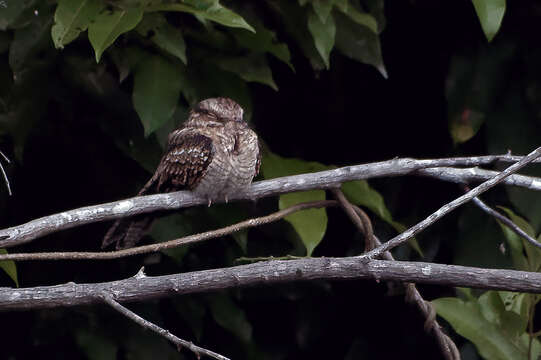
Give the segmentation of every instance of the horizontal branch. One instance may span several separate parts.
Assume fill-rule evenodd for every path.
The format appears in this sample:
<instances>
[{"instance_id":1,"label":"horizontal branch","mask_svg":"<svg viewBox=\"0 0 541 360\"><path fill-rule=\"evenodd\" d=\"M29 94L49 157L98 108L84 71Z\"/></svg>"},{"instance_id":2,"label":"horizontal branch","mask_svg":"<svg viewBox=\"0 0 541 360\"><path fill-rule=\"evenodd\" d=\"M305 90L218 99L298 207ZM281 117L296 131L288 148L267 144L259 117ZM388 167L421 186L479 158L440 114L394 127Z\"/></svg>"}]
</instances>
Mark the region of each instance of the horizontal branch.
<instances>
[{"instance_id":1,"label":"horizontal branch","mask_svg":"<svg viewBox=\"0 0 541 360\"><path fill-rule=\"evenodd\" d=\"M281 219L288 215L302 210L309 209L336 206L338 202L331 200L322 200L318 201L299 203L271 214L265 216L253 218L214 230L186 236L176 239L118 250L112 251L90 252L43 252L21 253L10 253L0 254L0 261L11 260L16 261L49 260L108 260L137 255L161 251L211 239L228 235L241 230L263 225L271 223Z\"/></svg>"},{"instance_id":2,"label":"horizontal branch","mask_svg":"<svg viewBox=\"0 0 541 360\"><path fill-rule=\"evenodd\" d=\"M483 182L495 176L500 172L496 171L488 170L477 168L463 168L441 167L436 168L429 168L417 170L415 174L418 175L435 178L439 180L462 184L466 183ZM534 177L515 174L503 180L503 183L507 185L521 187L532 190L541 191L541 178Z\"/></svg>"},{"instance_id":3,"label":"horizontal branch","mask_svg":"<svg viewBox=\"0 0 541 360\"><path fill-rule=\"evenodd\" d=\"M297 175L256 182L244 190L240 191L229 197L229 201L250 200L293 192L337 187L344 182L379 177L418 174L437 177L445 180L456 179L456 174L446 179L444 178L445 170L439 171L438 176L418 171L436 167L485 165L498 161L512 162L524 158L507 155L463 158L454 158L427 160L418 160L406 158L373 163L350 166L318 172ZM26 243L35 239L57 231L91 223L162 210L171 210L205 204L207 200L197 196L188 190L164 194L158 194L138 197L71 210L33 220L22 225L0 230L0 248L6 248ZM541 179L522 176L517 180L518 175L513 175L503 181L511 185L524 186L537 190L541 190ZM472 174L464 171L462 181L467 182L480 180L479 175Z\"/></svg>"},{"instance_id":4,"label":"horizontal branch","mask_svg":"<svg viewBox=\"0 0 541 360\"><path fill-rule=\"evenodd\" d=\"M320 279L333 280L360 279L381 281L386 280L443 285L447 286L502 290L536 293L541 293L541 273L496 269L487 269L430 263L377 260L364 261L355 256L345 258L307 258L298 260L268 261L226 268L152 277L148 277L141 272L136 276L123 280L102 283L84 284L67 283L62 285L27 288L0 288L0 311L73 306L95 304L101 301L97 295L110 292L118 302L131 302L194 293L213 291L252 285L267 285L279 283Z\"/></svg>"}]
</instances>

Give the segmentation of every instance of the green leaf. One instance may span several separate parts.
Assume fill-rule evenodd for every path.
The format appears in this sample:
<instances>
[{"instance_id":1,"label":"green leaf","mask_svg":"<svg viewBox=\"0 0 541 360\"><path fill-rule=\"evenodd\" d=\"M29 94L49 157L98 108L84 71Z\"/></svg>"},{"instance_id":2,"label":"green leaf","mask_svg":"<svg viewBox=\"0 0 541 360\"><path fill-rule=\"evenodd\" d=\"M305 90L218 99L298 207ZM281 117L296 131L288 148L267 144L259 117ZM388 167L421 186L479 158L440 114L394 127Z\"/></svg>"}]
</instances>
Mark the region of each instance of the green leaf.
<instances>
[{"instance_id":1,"label":"green leaf","mask_svg":"<svg viewBox=\"0 0 541 360\"><path fill-rule=\"evenodd\" d=\"M308 15L308 28L312 35L315 43L316 48L323 60L327 69L330 67L330 59L329 61L330 54L334 46L336 30L334 20L332 16L327 16L326 22L322 22L321 17L317 16L314 12L310 11Z\"/></svg>"},{"instance_id":2,"label":"green leaf","mask_svg":"<svg viewBox=\"0 0 541 360\"><path fill-rule=\"evenodd\" d=\"M506 310L513 311L521 316L527 318L531 306L535 306L535 302L533 305L530 300L537 295L533 295L524 293L519 293L508 291L497 291L504 305Z\"/></svg>"},{"instance_id":3,"label":"green leaf","mask_svg":"<svg viewBox=\"0 0 541 360\"><path fill-rule=\"evenodd\" d=\"M501 25L502 20L506 10L506 0L472 0L476 12L486 37L490 43L499 30Z\"/></svg>"},{"instance_id":4,"label":"green leaf","mask_svg":"<svg viewBox=\"0 0 541 360\"><path fill-rule=\"evenodd\" d=\"M486 359L504 360L509 359L523 359L527 357L528 347L521 343L513 341L501 328L494 323L486 319L483 315L480 304L476 301L471 301L465 302L457 298L442 298L432 301L438 314L451 324L457 333L463 336L475 344L481 356Z\"/></svg>"},{"instance_id":5,"label":"green leaf","mask_svg":"<svg viewBox=\"0 0 541 360\"><path fill-rule=\"evenodd\" d=\"M159 56L149 56L139 64L136 70L134 80L133 100L135 109L139 116L144 127L145 133L145 137L149 135L171 118L176 108L180 95L184 74L184 70L180 63L174 64Z\"/></svg>"},{"instance_id":6,"label":"green leaf","mask_svg":"<svg viewBox=\"0 0 541 360\"><path fill-rule=\"evenodd\" d=\"M321 23L326 23L327 19L328 18L330 14L335 1L336 0L313 0L312 2L312 6L315 12L319 18Z\"/></svg>"},{"instance_id":7,"label":"green leaf","mask_svg":"<svg viewBox=\"0 0 541 360\"><path fill-rule=\"evenodd\" d=\"M513 311L508 311L498 292L494 291L488 291L480 296L478 300L482 314L487 320L497 325L501 331L507 335L511 339L518 339L526 330L528 319L527 312L521 316L520 314Z\"/></svg>"},{"instance_id":8,"label":"green leaf","mask_svg":"<svg viewBox=\"0 0 541 360\"><path fill-rule=\"evenodd\" d=\"M480 296L478 300L482 314L487 320L497 325L501 325L501 316L504 311L505 313L505 307L503 302L499 295L497 291L487 291Z\"/></svg>"},{"instance_id":9,"label":"green leaf","mask_svg":"<svg viewBox=\"0 0 541 360\"><path fill-rule=\"evenodd\" d=\"M343 12L347 12L349 8L348 0L334 0L335 5Z\"/></svg>"},{"instance_id":10,"label":"green leaf","mask_svg":"<svg viewBox=\"0 0 541 360\"><path fill-rule=\"evenodd\" d=\"M14 282L17 287L19 287L17 272L17 270L15 262L11 260L7 261L0 261L0 267ZM0 254L6 254L8 253L6 249L0 249Z\"/></svg>"},{"instance_id":11,"label":"green leaf","mask_svg":"<svg viewBox=\"0 0 541 360\"><path fill-rule=\"evenodd\" d=\"M524 239L511 230L505 225L499 222L498 223L501 227L504 234L510 245L515 266L524 266L523 257L523 248L526 253L527 268L519 268L517 269L538 272L541 268L541 250L528 242L528 241ZM497 206L507 214L511 221L533 238L535 238L535 233L532 226L523 218L517 215L511 210L501 206Z\"/></svg>"},{"instance_id":12,"label":"green leaf","mask_svg":"<svg viewBox=\"0 0 541 360\"><path fill-rule=\"evenodd\" d=\"M145 59L146 53L138 47L132 46L126 47L111 47L110 52L111 58L117 68L119 76L119 83L123 82L137 67L140 61Z\"/></svg>"},{"instance_id":13,"label":"green leaf","mask_svg":"<svg viewBox=\"0 0 541 360\"><path fill-rule=\"evenodd\" d=\"M343 12L345 14L352 20L358 24L366 27L371 30L374 34L378 34L378 25L376 20L373 15L366 13L361 12L350 6L346 8Z\"/></svg>"},{"instance_id":14,"label":"green leaf","mask_svg":"<svg viewBox=\"0 0 541 360\"><path fill-rule=\"evenodd\" d=\"M271 54L289 66L294 71L293 65L291 63L291 56L287 44L278 42L275 33L256 23L256 33L247 32L242 30L234 29L231 31L238 43L242 46L249 49L254 52L265 53L265 52Z\"/></svg>"},{"instance_id":15,"label":"green leaf","mask_svg":"<svg viewBox=\"0 0 541 360\"><path fill-rule=\"evenodd\" d=\"M285 218L295 229L299 235L307 251L307 256L311 256L314 249L321 242L326 231L328 219L325 209L308 209L289 215ZM312 191L300 192L282 195L279 197L279 208L284 209L299 203L312 201L325 200L325 192L320 190L314 190Z\"/></svg>"},{"instance_id":16,"label":"green leaf","mask_svg":"<svg viewBox=\"0 0 541 360\"><path fill-rule=\"evenodd\" d=\"M224 7L217 2L215 2L213 6L201 8L185 3L181 4L177 3L171 4L161 4L149 7L146 11L175 11L191 13L192 14L199 18L210 20L225 26L236 28L242 28L250 31L255 32L254 28L247 23L241 16Z\"/></svg>"},{"instance_id":17,"label":"green leaf","mask_svg":"<svg viewBox=\"0 0 541 360\"><path fill-rule=\"evenodd\" d=\"M121 10L123 9L108 10L103 12L96 17L94 22L90 23L88 30L89 39L95 51L96 62L98 63L104 51L122 34L133 29L141 21L143 14L143 10L140 8L131 8L133 9Z\"/></svg>"},{"instance_id":18,"label":"green leaf","mask_svg":"<svg viewBox=\"0 0 541 360\"><path fill-rule=\"evenodd\" d=\"M251 55L253 56L233 57L223 57L219 59L214 59L218 66L224 70L238 74L242 79L248 82L258 82L269 86L277 92L278 88L272 77L272 73L265 57L261 55Z\"/></svg>"},{"instance_id":19,"label":"green leaf","mask_svg":"<svg viewBox=\"0 0 541 360\"><path fill-rule=\"evenodd\" d=\"M463 143L467 141L476 135L481 127L485 120L485 114L481 112L472 109L465 108L460 114L456 115L450 119L449 126L450 133L453 139L454 145L458 144Z\"/></svg>"},{"instance_id":20,"label":"green leaf","mask_svg":"<svg viewBox=\"0 0 541 360\"><path fill-rule=\"evenodd\" d=\"M143 36L148 37L160 48L178 58L185 64L187 64L186 51L186 47L182 33L177 27L170 25L162 14L156 13L150 13L145 15L137 27L137 31Z\"/></svg>"},{"instance_id":21,"label":"green leaf","mask_svg":"<svg viewBox=\"0 0 541 360\"><path fill-rule=\"evenodd\" d=\"M246 343L250 342L252 338L252 327L247 318L243 310L233 302L229 296L217 294L207 297L207 299L213 317L218 324L235 335L242 341Z\"/></svg>"},{"instance_id":22,"label":"green leaf","mask_svg":"<svg viewBox=\"0 0 541 360\"><path fill-rule=\"evenodd\" d=\"M325 63L315 47L313 38L306 25L307 23L307 11L300 7L295 2L288 0L283 0L279 2L279 14L284 22L287 32L295 41L301 49L303 53L309 60L314 70L319 71L325 68Z\"/></svg>"},{"instance_id":23,"label":"green leaf","mask_svg":"<svg viewBox=\"0 0 541 360\"><path fill-rule=\"evenodd\" d=\"M219 6L219 0L181 0L182 3L192 6L197 9L203 11L212 10L213 7L218 6Z\"/></svg>"},{"instance_id":24,"label":"green leaf","mask_svg":"<svg viewBox=\"0 0 541 360\"><path fill-rule=\"evenodd\" d=\"M307 256L310 256L315 248L321 241L326 231L328 219L325 209L308 209L290 215L285 218L293 227L299 236L307 251ZM265 179L273 178L283 176L324 170L330 168L322 164L315 162L309 162L298 159L284 158L269 152L264 155L262 163L262 171ZM314 190L312 191L300 192L281 195L279 199L279 208L284 209L301 202L325 200L325 192L321 190Z\"/></svg>"},{"instance_id":25,"label":"green leaf","mask_svg":"<svg viewBox=\"0 0 541 360\"><path fill-rule=\"evenodd\" d=\"M65 45L69 43L78 37L80 33L86 30L91 22L106 5L100 0L59 0L54 17L55 23L51 30L52 38L56 48L62 49Z\"/></svg>"},{"instance_id":26,"label":"green leaf","mask_svg":"<svg viewBox=\"0 0 541 360\"><path fill-rule=\"evenodd\" d=\"M394 222L390 212L385 205L384 200L380 193L371 187L366 180L359 180L345 183L342 186L342 190L349 201L356 205L363 206L368 208L382 219L390 224Z\"/></svg>"},{"instance_id":27,"label":"green leaf","mask_svg":"<svg viewBox=\"0 0 541 360\"><path fill-rule=\"evenodd\" d=\"M345 183L342 186L342 190L349 201L356 205L365 206L400 233L407 229L404 225L398 222L394 221L390 212L387 208L381 194L370 186L366 180L358 180ZM416 239L412 238L408 243L423 257L423 253Z\"/></svg>"},{"instance_id":28,"label":"green leaf","mask_svg":"<svg viewBox=\"0 0 541 360\"><path fill-rule=\"evenodd\" d=\"M387 78L387 72L384 65L382 57L380 43L378 35L371 30L366 25L361 25L351 20L351 18L339 12L335 12L335 19L337 27L336 34L336 47L345 55L353 59L373 66L381 73L384 78Z\"/></svg>"}]
</instances>

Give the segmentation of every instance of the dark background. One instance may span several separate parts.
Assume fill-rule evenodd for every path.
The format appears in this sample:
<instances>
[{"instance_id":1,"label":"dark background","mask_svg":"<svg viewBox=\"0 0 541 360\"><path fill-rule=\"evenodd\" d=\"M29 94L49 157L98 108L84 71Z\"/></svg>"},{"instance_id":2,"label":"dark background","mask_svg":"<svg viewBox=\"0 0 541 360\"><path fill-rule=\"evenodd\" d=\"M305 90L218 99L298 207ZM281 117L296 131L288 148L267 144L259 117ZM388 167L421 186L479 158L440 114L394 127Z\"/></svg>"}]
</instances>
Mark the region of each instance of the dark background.
<instances>
[{"instance_id":1,"label":"dark background","mask_svg":"<svg viewBox=\"0 0 541 360\"><path fill-rule=\"evenodd\" d=\"M533 149L539 141L539 34L541 7L534 1L509 2L501 30L492 43L487 43L470 1L386 1L385 6L386 27L381 36L383 58L390 78L385 79L372 67L347 58L334 50L329 71L315 72L298 48L290 44L295 72L276 60L270 62L279 92L258 84L249 84L253 102L253 125L269 148L279 155L341 166L404 157L428 158L499 153L512 149L517 155ZM434 359L441 356L433 338L423 332L423 319L415 307L405 303L400 287L374 282L347 281L292 284L234 290L130 305L134 310L171 330L174 334L233 358L313 359L402 358ZM0 149L15 162L7 167L14 195L9 197L3 188L0 197L0 226L7 227L64 210L133 196L151 174L117 148L109 123L132 123L131 131L143 134L131 102L131 83L114 84L115 69L109 64L104 74L95 73L104 90L101 94L89 90L73 69L69 56L83 53L93 62L93 53L87 39L80 39L60 53L51 46L38 53L36 78L26 90L40 115L32 124L20 156L16 156L16 140L7 132L1 137ZM52 358L63 359L105 358L115 352L119 359L151 357L173 358L174 348L150 332L144 332L105 306L1 313L2 339L0 359ZM20 287L51 285L68 282L96 282L133 276L143 264L150 275L234 265L233 259L244 255L229 237L191 247L180 263L161 255L100 262L24 262L17 265ZM502 238L495 223L468 205L451 214L418 237L427 261L495 267L509 266L509 260L497 250ZM376 179L369 183L381 192L395 219L410 226L461 193L457 186L425 178ZM97 250L109 223L88 225L54 234L9 251ZM327 234L312 256L345 256L359 253L363 247L354 227L339 210L330 210ZM291 230L284 223L250 231L247 256L277 256L293 252L299 247L280 235ZM455 146L449 131L449 121L469 107L485 114L485 123L471 141ZM536 224L535 213L500 187L484 197L493 204L509 206ZM245 314L236 332L226 328L216 314L220 300ZM454 295L453 289L421 286L420 291L428 299ZM276 207L276 199L266 199L253 206L247 205L251 214L266 214ZM449 328L450 333L470 359L478 358L471 346ZM376 231L381 238L387 239L394 234L386 225L374 218ZM398 258L420 259L406 246L395 251ZM251 340L242 339L248 322L253 330ZM81 72L94 73L96 64L89 61ZM12 286L11 280L0 272L0 285ZM3 52L0 57L4 74L9 53ZM194 358L187 350L175 358ZM95 355L100 348L106 355Z\"/></svg>"}]
</instances>

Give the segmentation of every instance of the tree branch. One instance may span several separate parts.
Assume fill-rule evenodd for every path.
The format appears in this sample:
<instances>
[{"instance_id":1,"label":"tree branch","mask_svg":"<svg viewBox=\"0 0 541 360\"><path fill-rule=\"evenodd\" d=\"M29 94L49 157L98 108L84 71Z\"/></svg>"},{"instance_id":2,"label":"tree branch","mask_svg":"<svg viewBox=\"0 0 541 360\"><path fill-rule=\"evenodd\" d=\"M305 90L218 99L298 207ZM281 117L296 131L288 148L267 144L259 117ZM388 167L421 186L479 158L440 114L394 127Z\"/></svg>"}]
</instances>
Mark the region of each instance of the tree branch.
<instances>
[{"instance_id":1,"label":"tree branch","mask_svg":"<svg viewBox=\"0 0 541 360\"><path fill-rule=\"evenodd\" d=\"M440 167L438 168L433 168L421 169L415 172L415 175L430 177L445 181L461 184L467 183L482 182L487 180L495 176L500 172L496 171L488 170L477 168L460 168ZM516 186L538 191L541 190L541 178L513 174L505 179L501 182L507 185Z\"/></svg>"},{"instance_id":2,"label":"tree branch","mask_svg":"<svg viewBox=\"0 0 541 360\"><path fill-rule=\"evenodd\" d=\"M507 177L511 175L537 158L541 155L541 147L539 147L517 162L510 166L485 182L447 204L441 207L435 212L417 224L386 242L382 245L371 251L362 255L363 258L372 258L377 257L399 245L407 241L426 228L438 220L458 207L476 197L501 182Z\"/></svg>"},{"instance_id":3,"label":"tree branch","mask_svg":"<svg viewBox=\"0 0 541 360\"><path fill-rule=\"evenodd\" d=\"M342 182L388 176L419 175L435 177L443 180L456 182L459 177L461 182L478 181L490 176L478 169L428 169L436 167L488 165L497 161L513 162L524 158L508 155L436 159L432 160L398 159L374 163L350 166L313 173L290 176L256 182L246 189L229 197L229 201L250 200L292 192L338 187ZM86 224L162 210L171 210L205 204L207 199L200 198L188 191L181 191L173 193L159 194L138 197L71 210L33 220L18 226L0 230L0 249L20 245L54 232ZM512 175L502 182L510 185L521 186L535 190L541 190L541 178Z\"/></svg>"},{"instance_id":4,"label":"tree branch","mask_svg":"<svg viewBox=\"0 0 541 360\"><path fill-rule=\"evenodd\" d=\"M338 202L331 200L324 200L310 202L300 203L287 208L265 216L250 219L218 229L187 236L177 239L152 244L114 251L102 252L50 252L22 253L0 254L0 261L10 260L17 261L44 260L107 260L149 253L165 250L228 235L241 230L266 224L277 221L292 213L307 209L336 206Z\"/></svg>"},{"instance_id":5,"label":"tree branch","mask_svg":"<svg viewBox=\"0 0 541 360\"><path fill-rule=\"evenodd\" d=\"M11 197L12 193L9 180L9 179L2 164L0 162L0 170L8 191L8 193ZM0 152L0 157L2 157L9 165L10 161L9 158L1 151Z\"/></svg>"},{"instance_id":6,"label":"tree branch","mask_svg":"<svg viewBox=\"0 0 541 360\"><path fill-rule=\"evenodd\" d=\"M447 286L500 290L535 293L541 293L541 273L498 269L487 269L429 263L362 259L358 257L344 258L308 258L296 260L269 261L232 267L153 277L133 277L123 280L101 283L77 284L71 282L62 285L27 288L0 288L0 311L61 307L95 304L100 302L98 295L106 292L114 295L116 301L122 303L195 293L206 292L253 285L266 285L296 281L303 281L319 279L334 280L358 279L383 281L388 280L442 285Z\"/></svg>"},{"instance_id":7,"label":"tree branch","mask_svg":"<svg viewBox=\"0 0 541 360\"><path fill-rule=\"evenodd\" d=\"M414 284L409 282L406 286L406 299L416 305L423 314L425 318L425 328L428 333L432 331L439 345L443 355L446 360L460 360L459 352L455 344L450 337L445 334L441 328L435 317L435 311L430 303L424 300ZM365 249L369 250L376 246L380 246L381 242L373 233L372 226L368 217L360 208L351 204L344 195L341 189L332 189L334 195L339 201L342 208L361 233L365 233L365 238L366 244ZM387 260L394 261L394 256L388 251L381 256Z\"/></svg>"},{"instance_id":8,"label":"tree branch","mask_svg":"<svg viewBox=\"0 0 541 360\"><path fill-rule=\"evenodd\" d=\"M480 199L476 197L471 200L476 205L483 211L491 216L495 217L495 218L508 227L511 231L515 232L518 236L522 237L532 245L536 247L541 248L541 244L535 239L529 235L516 224L511 220L489 206ZM464 185L464 191L469 191L468 187Z\"/></svg>"},{"instance_id":9,"label":"tree branch","mask_svg":"<svg viewBox=\"0 0 541 360\"><path fill-rule=\"evenodd\" d=\"M230 359L219 354L195 345L172 334L168 331L143 318L125 307L116 301L112 295L108 293L103 293L98 296L107 304L125 316L138 324L144 328L151 330L164 337L175 344L180 352L182 345L194 353L195 353L198 359L203 355L219 360L228 360Z\"/></svg>"}]
</instances>

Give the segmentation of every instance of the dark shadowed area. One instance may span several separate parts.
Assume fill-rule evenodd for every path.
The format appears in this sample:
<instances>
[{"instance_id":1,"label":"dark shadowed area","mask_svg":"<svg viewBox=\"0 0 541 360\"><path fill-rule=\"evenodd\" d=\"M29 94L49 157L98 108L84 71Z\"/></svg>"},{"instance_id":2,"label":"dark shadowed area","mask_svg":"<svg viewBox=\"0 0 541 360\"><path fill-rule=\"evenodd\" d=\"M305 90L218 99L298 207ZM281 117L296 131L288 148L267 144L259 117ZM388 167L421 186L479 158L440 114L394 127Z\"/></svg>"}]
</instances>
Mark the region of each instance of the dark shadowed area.
<instances>
[{"instance_id":1,"label":"dark shadowed area","mask_svg":"<svg viewBox=\"0 0 541 360\"><path fill-rule=\"evenodd\" d=\"M9 196L3 184L0 189L0 227L8 227L65 210L134 196L150 177L159 160L167 133L185 119L190 105L208 96L230 96L244 106L251 125L264 143L263 172L258 179L282 173L268 158L275 155L339 167L400 157L431 158L506 153L522 155L537 147L541 138L541 49L538 36L541 29L541 5L535 1L509 1L499 33L488 43L471 1L386 1L383 14L385 22L379 37L387 79L374 67L334 49L330 55L330 69L315 67L288 22L294 13L307 9L292 1L220 2L242 15L248 23L267 27L276 33L275 43L287 43L294 71L277 56L263 55L273 78L254 82L229 57L250 59L251 51L231 47L229 42L244 30L213 23L206 28L188 13L169 12L163 17L169 25L183 30L188 65L152 45L152 33L138 29L119 36L96 63L94 50L85 32L63 49L56 49L50 36L56 2L26 1L40 13L6 26L4 2L0 1L0 105L0 150L14 161L5 165L14 195ZM442 356L434 339L423 331L424 320L417 308L405 302L401 285L362 281L326 282L318 281L185 296L128 305L131 309L180 337L234 359L437 359ZM104 306L0 313L2 332L0 359L161 359L196 358L190 351L182 351ZM239 257L307 255L303 240L291 223L282 221L246 232L173 251L109 261L46 261L17 263L17 279L21 287L116 280L132 276L144 265L148 276L233 266ZM463 206L416 237L424 256L405 245L392 251L397 259L509 269L515 265L509 253L499 249L507 240L497 223L472 205ZM420 177L370 179L369 184L380 193L394 219L408 227L463 193L457 185ZM277 211L277 197L258 201L189 209L160 220L143 242L163 241ZM176 81L165 71L141 75L143 66L165 68L156 58L164 58L184 69L173 114L156 125L141 120L134 104L136 94L148 99L145 88ZM110 223L98 223L59 232L7 251L98 251ZM351 256L364 251L362 236L339 208L327 209L328 222L323 237L311 256ZM541 194L499 186L482 196L491 206L503 206L526 220L536 236L541 229ZM465 359L481 359L474 346L442 319L442 324L461 350ZM379 239L386 240L397 234L389 223L367 210ZM455 289L420 285L420 292L427 300L456 295ZM368 12L384 1L352 1ZM0 270L0 286L15 286L11 278ZM337 36L341 35L340 19L346 15L334 8ZM541 166L530 166L524 173L541 176ZM311 167L302 165L287 173L302 173ZM281 6L288 9L290 17L275 10ZM305 27L306 19L298 18L297 23Z\"/></svg>"}]
</instances>

